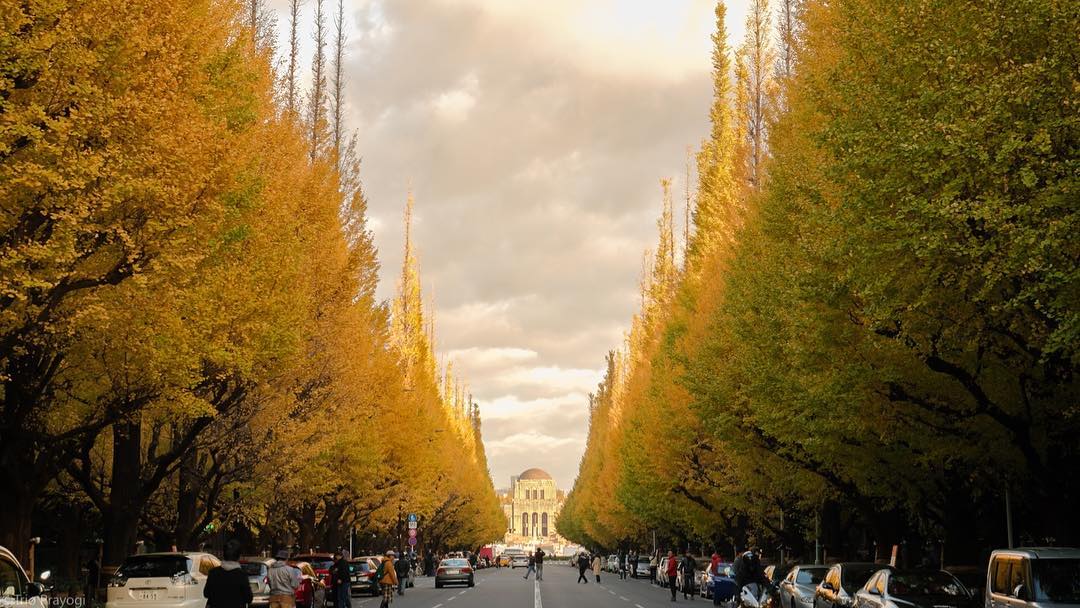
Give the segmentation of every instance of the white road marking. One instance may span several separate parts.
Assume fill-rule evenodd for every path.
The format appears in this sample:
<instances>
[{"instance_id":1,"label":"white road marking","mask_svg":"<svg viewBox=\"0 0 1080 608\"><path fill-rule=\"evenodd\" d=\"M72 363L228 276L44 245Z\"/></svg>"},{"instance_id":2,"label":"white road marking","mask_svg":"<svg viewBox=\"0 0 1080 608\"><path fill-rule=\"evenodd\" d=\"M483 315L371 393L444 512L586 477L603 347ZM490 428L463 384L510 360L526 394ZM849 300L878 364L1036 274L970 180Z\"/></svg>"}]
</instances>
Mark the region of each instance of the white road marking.
<instances>
[{"instance_id":1,"label":"white road marking","mask_svg":"<svg viewBox=\"0 0 1080 608\"><path fill-rule=\"evenodd\" d=\"M621 600L625 601L629 601L627 597L623 596L619 596Z\"/></svg>"},{"instance_id":2,"label":"white road marking","mask_svg":"<svg viewBox=\"0 0 1080 608\"><path fill-rule=\"evenodd\" d=\"M541 598L539 581L534 581L534 608L542 608L542 603Z\"/></svg>"},{"instance_id":3,"label":"white road marking","mask_svg":"<svg viewBox=\"0 0 1080 608\"><path fill-rule=\"evenodd\" d=\"M453 597L448 598L447 602L453 601L458 598L455 596Z\"/></svg>"},{"instance_id":4,"label":"white road marking","mask_svg":"<svg viewBox=\"0 0 1080 608\"><path fill-rule=\"evenodd\" d=\"M615 595L615 592L612 590L608 590L609 594L614 595Z\"/></svg>"},{"instance_id":5,"label":"white road marking","mask_svg":"<svg viewBox=\"0 0 1080 608\"><path fill-rule=\"evenodd\" d=\"M459 596L465 594L466 592L466 590L463 590L458 593Z\"/></svg>"},{"instance_id":6,"label":"white road marking","mask_svg":"<svg viewBox=\"0 0 1080 608\"><path fill-rule=\"evenodd\" d=\"M645 608L639 604L635 604L635 607L638 608Z\"/></svg>"},{"instance_id":7,"label":"white road marking","mask_svg":"<svg viewBox=\"0 0 1080 608\"><path fill-rule=\"evenodd\" d=\"M432 608L440 608L444 605L440 603L438 604L437 604Z\"/></svg>"}]
</instances>

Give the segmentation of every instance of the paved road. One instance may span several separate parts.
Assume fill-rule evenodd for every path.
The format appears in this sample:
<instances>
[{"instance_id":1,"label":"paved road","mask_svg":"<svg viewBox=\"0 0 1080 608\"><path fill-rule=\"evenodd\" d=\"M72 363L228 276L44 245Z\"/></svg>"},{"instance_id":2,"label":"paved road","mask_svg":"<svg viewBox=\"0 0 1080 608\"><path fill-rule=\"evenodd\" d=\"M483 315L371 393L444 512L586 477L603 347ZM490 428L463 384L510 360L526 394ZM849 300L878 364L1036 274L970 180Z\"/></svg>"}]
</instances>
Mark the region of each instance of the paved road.
<instances>
[{"instance_id":1,"label":"paved road","mask_svg":"<svg viewBox=\"0 0 1080 608\"><path fill-rule=\"evenodd\" d=\"M418 578L414 589L409 589L404 597L396 596L393 608L649 608L671 607L669 592L651 584L646 580L619 580L617 575L603 573L601 584L596 585L590 571L588 584L576 584L577 570L564 564L545 564L545 581L523 580L524 569L484 569L476 573L476 587L470 588L456 586L435 590L433 578ZM381 598L353 598L353 608L378 608ZM687 603L706 608L712 602L699 597ZM677 602L684 603L681 593Z\"/></svg>"}]
</instances>

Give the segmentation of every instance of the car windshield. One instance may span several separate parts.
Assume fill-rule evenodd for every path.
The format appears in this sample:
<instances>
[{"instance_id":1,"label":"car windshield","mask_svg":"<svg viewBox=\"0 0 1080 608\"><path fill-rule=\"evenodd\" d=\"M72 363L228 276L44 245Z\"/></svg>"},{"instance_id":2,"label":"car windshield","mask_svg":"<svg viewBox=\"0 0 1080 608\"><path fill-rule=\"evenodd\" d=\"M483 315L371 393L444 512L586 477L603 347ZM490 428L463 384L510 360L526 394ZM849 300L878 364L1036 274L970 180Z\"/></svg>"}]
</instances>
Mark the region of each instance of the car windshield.
<instances>
[{"instance_id":1,"label":"car windshield","mask_svg":"<svg viewBox=\"0 0 1080 608\"><path fill-rule=\"evenodd\" d=\"M824 577L827 570L826 568L800 568L797 575L796 580L796 584L812 585L816 585L820 583Z\"/></svg>"},{"instance_id":2,"label":"car windshield","mask_svg":"<svg viewBox=\"0 0 1080 608\"><path fill-rule=\"evenodd\" d=\"M350 563L350 572L360 572L365 573L371 571L370 564L366 561L355 561Z\"/></svg>"},{"instance_id":3,"label":"car windshield","mask_svg":"<svg viewBox=\"0 0 1080 608\"><path fill-rule=\"evenodd\" d=\"M1070 559L1039 559L1031 560L1031 567L1036 582L1037 600L1061 603L1080 603L1080 559L1072 558Z\"/></svg>"},{"instance_id":4,"label":"car windshield","mask_svg":"<svg viewBox=\"0 0 1080 608\"><path fill-rule=\"evenodd\" d=\"M732 564L726 563L721 563L717 565L717 571L721 576L728 577L734 577L734 569Z\"/></svg>"},{"instance_id":5,"label":"car windshield","mask_svg":"<svg viewBox=\"0 0 1080 608\"><path fill-rule=\"evenodd\" d=\"M117 572L118 575L127 578L145 578L170 577L176 574L190 572L191 562L186 556L180 555L156 556L141 555L128 557Z\"/></svg>"},{"instance_id":6,"label":"car windshield","mask_svg":"<svg viewBox=\"0 0 1080 608\"><path fill-rule=\"evenodd\" d=\"M244 573L250 577L255 576L260 576L265 574L266 565L258 562L241 562L241 568Z\"/></svg>"},{"instance_id":7,"label":"car windshield","mask_svg":"<svg viewBox=\"0 0 1080 608\"><path fill-rule=\"evenodd\" d=\"M440 562L440 567L461 568L468 567L469 565L468 561L464 559L447 559Z\"/></svg>"},{"instance_id":8,"label":"car windshield","mask_svg":"<svg viewBox=\"0 0 1080 608\"><path fill-rule=\"evenodd\" d=\"M931 596L935 595L968 596L967 591L956 578L945 572L902 572L892 574L889 579L888 586L888 594L898 596Z\"/></svg>"},{"instance_id":9,"label":"car windshield","mask_svg":"<svg viewBox=\"0 0 1080 608\"><path fill-rule=\"evenodd\" d=\"M333 560L330 558L320 557L315 558L311 558L309 562L313 569L318 570L326 570L330 569L333 564Z\"/></svg>"},{"instance_id":10,"label":"car windshield","mask_svg":"<svg viewBox=\"0 0 1080 608\"><path fill-rule=\"evenodd\" d=\"M842 567L841 585L845 591L852 594L864 585L874 573L883 568L877 565L856 565Z\"/></svg>"}]
</instances>

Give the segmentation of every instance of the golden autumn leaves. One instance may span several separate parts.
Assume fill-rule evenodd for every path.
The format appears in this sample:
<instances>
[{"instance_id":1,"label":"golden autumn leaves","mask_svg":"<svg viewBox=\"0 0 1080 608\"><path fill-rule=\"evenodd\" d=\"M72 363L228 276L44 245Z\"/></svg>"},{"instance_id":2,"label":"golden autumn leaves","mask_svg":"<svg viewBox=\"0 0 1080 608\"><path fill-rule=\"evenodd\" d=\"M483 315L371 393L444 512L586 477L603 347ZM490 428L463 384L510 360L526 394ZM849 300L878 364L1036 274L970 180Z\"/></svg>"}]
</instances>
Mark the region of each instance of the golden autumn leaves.
<instances>
[{"instance_id":1,"label":"golden autumn leaves","mask_svg":"<svg viewBox=\"0 0 1080 608\"><path fill-rule=\"evenodd\" d=\"M400 502L430 521L430 542L472 545L500 533L503 519L487 474L475 407L440 391L441 372L405 351L422 341L423 327L392 325L389 307L374 298L378 259L364 219L365 205L354 162L320 112L314 128L278 105L278 83L257 30L265 25L258 8L211 0L181 3L99 1L34 3L0 10L0 201L0 378L4 382L0 448L0 484L15 494L3 507L0 544L19 548L31 532L34 511L51 495L77 495L101 523L109 560L121 559L138 537L148 535L160 546L194 544L206 522L245 527L265 542L334 543L352 526L388 536Z\"/></svg>"}]
</instances>

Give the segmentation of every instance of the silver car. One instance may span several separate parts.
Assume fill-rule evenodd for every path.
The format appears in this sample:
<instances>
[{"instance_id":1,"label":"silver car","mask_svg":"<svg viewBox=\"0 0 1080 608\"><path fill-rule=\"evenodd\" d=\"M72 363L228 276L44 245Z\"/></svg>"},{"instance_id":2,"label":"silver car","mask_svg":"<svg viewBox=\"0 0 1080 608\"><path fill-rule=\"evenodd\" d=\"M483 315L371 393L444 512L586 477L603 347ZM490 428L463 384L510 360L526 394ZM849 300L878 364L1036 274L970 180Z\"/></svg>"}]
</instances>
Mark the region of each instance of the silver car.
<instances>
[{"instance_id":1,"label":"silver car","mask_svg":"<svg viewBox=\"0 0 1080 608\"><path fill-rule=\"evenodd\" d=\"M796 565L779 584L779 608L813 608L816 587L820 584L828 570L828 566L820 565Z\"/></svg>"},{"instance_id":2,"label":"silver car","mask_svg":"<svg viewBox=\"0 0 1080 608\"><path fill-rule=\"evenodd\" d=\"M999 550L992 553L988 569L984 608L1080 608L1080 549L1070 548L1024 548L1012 550Z\"/></svg>"},{"instance_id":3,"label":"silver car","mask_svg":"<svg viewBox=\"0 0 1080 608\"><path fill-rule=\"evenodd\" d=\"M443 559L439 564L436 572L435 583L435 588L441 588L449 584L464 584L470 587L474 586L474 577L472 568L468 560L463 558Z\"/></svg>"},{"instance_id":4,"label":"silver car","mask_svg":"<svg viewBox=\"0 0 1080 608\"><path fill-rule=\"evenodd\" d=\"M267 558L253 557L251 558L242 558L240 562L241 568L247 575L253 598L251 606L255 607L262 606L268 606L270 594L268 576L269 565L275 560Z\"/></svg>"}]
</instances>

